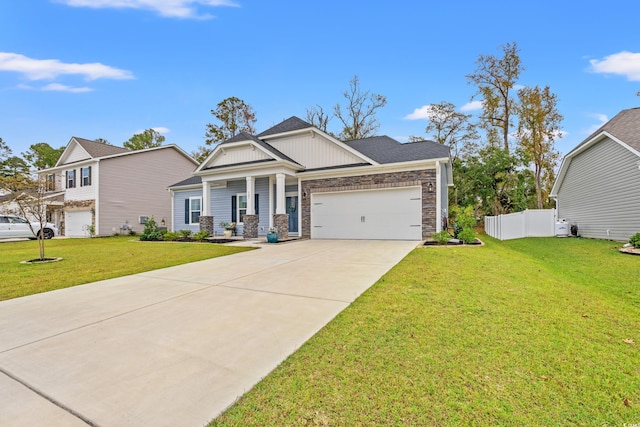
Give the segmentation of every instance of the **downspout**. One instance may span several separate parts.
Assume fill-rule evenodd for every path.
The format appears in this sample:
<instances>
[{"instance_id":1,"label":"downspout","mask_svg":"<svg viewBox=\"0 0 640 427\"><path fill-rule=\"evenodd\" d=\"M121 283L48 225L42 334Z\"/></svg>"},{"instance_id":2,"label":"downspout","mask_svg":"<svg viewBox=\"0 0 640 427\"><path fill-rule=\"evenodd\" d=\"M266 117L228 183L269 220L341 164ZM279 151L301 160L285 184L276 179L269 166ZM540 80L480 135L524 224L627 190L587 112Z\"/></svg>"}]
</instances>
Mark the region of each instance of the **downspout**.
<instances>
[{"instance_id":1,"label":"downspout","mask_svg":"<svg viewBox=\"0 0 640 427\"><path fill-rule=\"evenodd\" d=\"M99 174L99 169L100 163L99 159L95 165L95 179L96 183L94 188L96 193L95 195L94 210L94 218L95 222L94 233L95 237L100 235L100 216L99 211L100 213L99 206L100 195ZM94 180L92 176L91 179ZM91 184L93 185L93 180ZM82 177L79 178L82 179Z\"/></svg>"},{"instance_id":2,"label":"downspout","mask_svg":"<svg viewBox=\"0 0 640 427\"><path fill-rule=\"evenodd\" d=\"M441 209L442 211L441 190L441 170L440 161L436 161L436 186L435 184L436 190L436 232L440 232L442 229L442 214Z\"/></svg>"},{"instance_id":3,"label":"downspout","mask_svg":"<svg viewBox=\"0 0 640 427\"><path fill-rule=\"evenodd\" d=\"M175 193L173 190L169 189L167 190L170 192L171 206L171 211L170 226L170 230L171 232L175 232L174 227L174 201Z\"/></svg>"}]
</instances>

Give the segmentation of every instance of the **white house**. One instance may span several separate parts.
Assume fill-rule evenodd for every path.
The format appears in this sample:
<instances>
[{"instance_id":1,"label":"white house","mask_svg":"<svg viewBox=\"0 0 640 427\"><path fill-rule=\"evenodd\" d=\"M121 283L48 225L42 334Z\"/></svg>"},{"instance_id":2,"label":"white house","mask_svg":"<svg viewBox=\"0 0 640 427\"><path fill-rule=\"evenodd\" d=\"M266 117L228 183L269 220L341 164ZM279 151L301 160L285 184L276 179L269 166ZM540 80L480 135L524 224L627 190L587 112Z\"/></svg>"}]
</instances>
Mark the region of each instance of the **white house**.
<instances>
[{"instance_id":1,"label":"white house","mask_svg":"<svg viewBox=\"0 0 640 427\"><path fill-rule=\"evenodd\" d=\"M550 195L557 200L558 218L565 218L569 223L578 225L578 233L585 237L626 241L634 234L640 231L640 108L634 108L622 111L591 135L565 156Z\"/></svg>"},{"instance_id":2,"label":"white house","mask_svg":"<svg viewBox=\"0 0 640 427\"><path fill-rule=\"evenodd\" d=\"M325 239L394 239L421 240L440 230L442 222L448 211L448 186L453 185L449 147L429 141L402 144L386 135L351 141L341 141L296 117L292 117L257 135L242 133L219 144L195 171L192 177L170 186L173 209L173 229L202 229L221 234L220 222L236 222L238 232L248 238L265 235L271 227L276 228L281 237L296 236Z\"/></svg>"},{"instance_id":3,"label":"white house","mask_svg":"<svg viewBox=\"0 0 640 427\"><path fill-rule=\"evenodd\" d=\"M171 200L166 190L167 186L192 174L198 163L176 145L168 145L136 151L75 137L72 137L55 167L38 171L41 178L46 177L49 193L48 220L56 224L63 235L71 237L87 237L92 229L96 235L109 235L130 229L141 233L145 218L153 217L160 224L163 220L167 227L171 227Z\"/></svg>"}]
</instances>

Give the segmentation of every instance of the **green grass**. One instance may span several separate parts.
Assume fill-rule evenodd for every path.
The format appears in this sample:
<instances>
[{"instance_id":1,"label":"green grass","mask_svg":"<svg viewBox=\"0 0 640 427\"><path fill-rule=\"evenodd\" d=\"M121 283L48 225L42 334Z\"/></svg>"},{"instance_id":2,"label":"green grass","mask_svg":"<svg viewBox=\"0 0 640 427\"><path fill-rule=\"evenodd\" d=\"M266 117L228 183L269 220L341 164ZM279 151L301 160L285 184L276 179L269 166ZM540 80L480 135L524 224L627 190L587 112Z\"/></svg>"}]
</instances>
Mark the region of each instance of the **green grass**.
<instances>
[{"instance_id":1,"label":"green grass","mask_svg":"<svg viewBox=\"0 0 640 427\"><path fill-rule=\"evenodd\" d=\"M131 237L110 237L89 239L55 239L45 242L45 257L63 257L61 262L30 265L19 262L40 257L37 241L4 242L0 243L0 301L18 297L87 283L186 263L226 255L248 250L248 248L234 247L205 243L141 242Z\"/></svg>"},{"instance_id":2,"label":"green grass","mask_svg":"<svg viewBox=\"0 0 640 427\"><path fill-rule=\"evenodd\" d=\"M413 251L369 290L210 425L215 426L468 425L568 425L621 426L640 422L640 258L617 252L618 243L594 240L543 238L500 242L482 235L486 247L422 248Z\"/></svg>"}]
</instances>

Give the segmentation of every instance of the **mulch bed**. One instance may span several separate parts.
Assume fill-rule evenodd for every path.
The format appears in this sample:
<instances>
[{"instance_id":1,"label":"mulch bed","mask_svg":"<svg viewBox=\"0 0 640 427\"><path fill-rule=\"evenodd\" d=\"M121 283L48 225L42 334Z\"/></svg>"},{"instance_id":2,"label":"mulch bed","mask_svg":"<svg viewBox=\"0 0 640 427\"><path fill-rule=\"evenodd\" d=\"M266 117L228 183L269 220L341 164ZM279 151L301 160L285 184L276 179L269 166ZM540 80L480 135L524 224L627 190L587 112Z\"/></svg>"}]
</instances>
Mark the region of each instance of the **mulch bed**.
<instances>
[{"instance_id":1,"label":"mulch bed","mask_svg":"<svg viewBox=\"0 0 640 427\"><path fill-rule=\"evenodd\" d=\"M439 247L460 246L484 246L484 244L480 239L475 239L473 243L466 244L462 241L458 239L452 239L446 244L440 244L434 240L428 240L424 242L423 246L434 247Z\"/></svg>"}]
</instances>

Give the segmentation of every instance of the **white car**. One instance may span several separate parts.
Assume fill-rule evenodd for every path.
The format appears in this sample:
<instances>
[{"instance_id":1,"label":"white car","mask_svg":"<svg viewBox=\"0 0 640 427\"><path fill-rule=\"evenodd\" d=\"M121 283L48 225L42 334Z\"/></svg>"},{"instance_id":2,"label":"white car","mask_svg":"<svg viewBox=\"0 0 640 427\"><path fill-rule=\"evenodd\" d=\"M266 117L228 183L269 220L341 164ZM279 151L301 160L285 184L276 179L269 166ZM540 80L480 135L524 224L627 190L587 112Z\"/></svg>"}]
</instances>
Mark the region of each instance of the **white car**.
<instances>
[{"instance_id":1,"label":"white car","mask_svg":"<svg viewBox=\"0 0 640 427\"><path fill-rule=\"evenodd\" d=\"M40 222L31 222L33 229L33 233L29 226L29 222L22 218L10 215L0 215L0 238L24 238L35 239L40 230ZM45 239L50 239L59 234L56 225L47 222L42 229L42 234Z\"/></svg>"}]
</instances>

